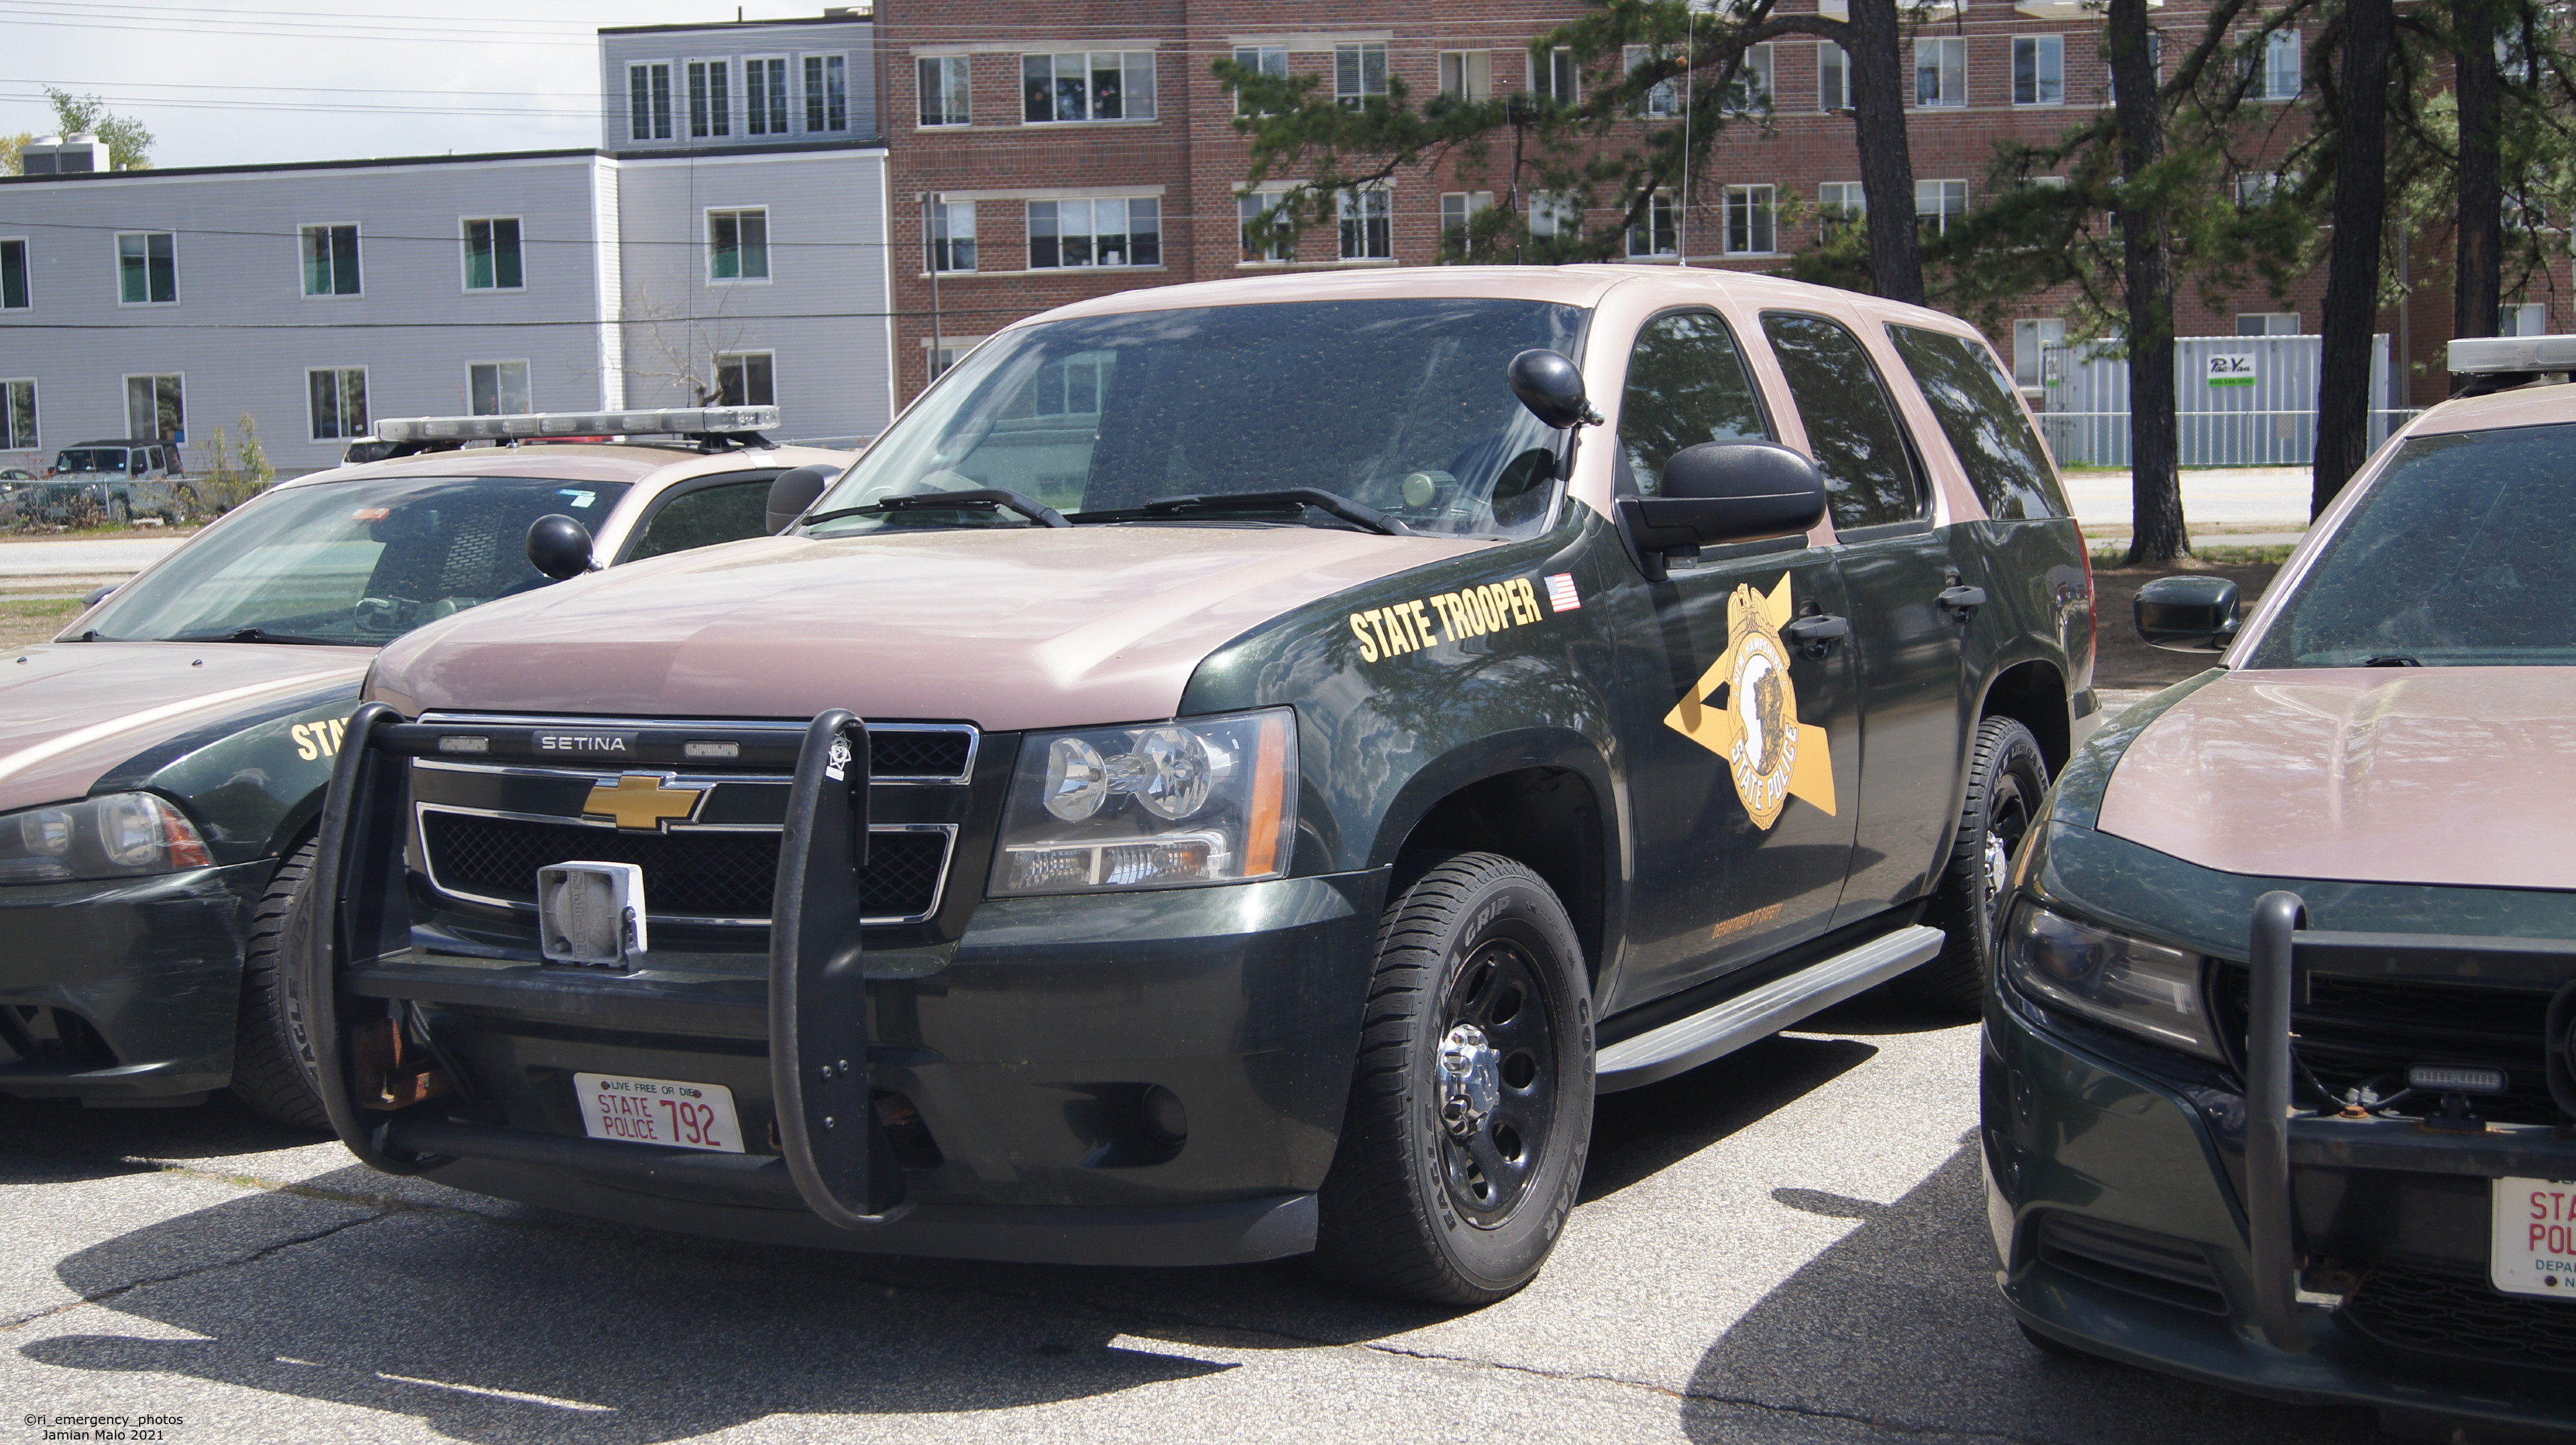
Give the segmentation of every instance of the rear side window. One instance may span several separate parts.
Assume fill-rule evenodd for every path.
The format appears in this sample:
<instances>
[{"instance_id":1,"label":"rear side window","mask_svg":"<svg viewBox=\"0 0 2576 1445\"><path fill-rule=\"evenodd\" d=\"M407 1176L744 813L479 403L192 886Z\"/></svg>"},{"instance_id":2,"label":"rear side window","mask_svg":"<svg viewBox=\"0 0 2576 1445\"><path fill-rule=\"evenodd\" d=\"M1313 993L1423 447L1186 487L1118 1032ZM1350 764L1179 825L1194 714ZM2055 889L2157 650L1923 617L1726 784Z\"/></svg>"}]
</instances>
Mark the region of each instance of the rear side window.
<instances>
[{"instance_id":1,"label":"rear side window","mask_svg":"<svg viewBox=\"0 0 2576 1445\"><path fill-rule=\"evenodd\" d=\"M1908 451L1902 427L1864 347L1850 331L1830 319L1805 313L1765 312L1762 324L1805 426L1817 466L1824 476L1837 532L1916 520L1926 514L1926 495Z\"/></svg>"},{"instance_id":2,"label":"rear side window","mask_svg":"<svg viewBox=\"0 0 2576 1445\"><path fill-rule=\"evenodd\" d=\"M1997 520L2045 519L2068 515L2047 455L1990 351L1974 339L1920 328L1890 325L1889 333L1989 516Z\"/></svg>"},{"instance_id":3,"label":"rear side window","mask_svg":"<svg viewBox=\"0 0 2576 1445\"><path fill-rule=\"evenodd\" d=\"M1661 472L1673 456L1688 447L1711 442L1771 439L1772 434L1759 406L1736 339L1723 319L1712 312L1677 312L1654 318L1640 332L1632 352L1619 415L1619 442L1639 494L1659 495Z\"/></svg>"},{"instance_id":4,"label":"rear side window","mask_svg":"<svg viewBox=\"0 0 2576 1445\"><path fill-rule=\"evenodd\" d=\"M766 503L772 476L764 476L698 489L670 500L651 518L628 556L631 561L767 534Z\"/></svg>"}]
</instances>

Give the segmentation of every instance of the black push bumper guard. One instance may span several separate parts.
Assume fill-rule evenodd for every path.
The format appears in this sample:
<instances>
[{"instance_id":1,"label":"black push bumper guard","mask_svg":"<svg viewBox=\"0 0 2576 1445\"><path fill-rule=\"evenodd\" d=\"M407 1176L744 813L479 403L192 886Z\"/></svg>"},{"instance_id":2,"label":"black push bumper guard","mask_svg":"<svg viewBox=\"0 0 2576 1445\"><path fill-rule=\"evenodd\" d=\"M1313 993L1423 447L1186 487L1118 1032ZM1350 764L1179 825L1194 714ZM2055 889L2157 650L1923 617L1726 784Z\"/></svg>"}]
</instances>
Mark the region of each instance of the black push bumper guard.
<instances>
[{"instance_id":1,"label":"black push bumper guard","mask_svg":"<svg viewBox=\"0 0 2576 1445\"><path fill-rule=\"evenodd\" d=\"M2576 1117L2576 942L2513 938L2305 931L2304 902L2296 893L2275 890L2257 899L2251 931L2247 1068L2246 1201L2257 1324L2270 1344L2286 1351L2304 1351L2310 1343L2297 1304L2299 1258L2289 1176L2293 1164L2497 1177L2576 1178L2576 1140L2547 1125L2488 1125L2483 1133L2441 1132L2403 1119L2346 1117L2293 1109L2293 1005L2308 1002L2310 978L2322 975L2437 984L2469 981L2557 987L2546 1017L2549 1085L2559 1108Z\"/></svg>"},{"instance_id":2,"label":"black push bumper guard","mask_svg":"<svg viewBox=\"0 0 2576 1445\"><path fill-rule=\"evenodd\" d=\"M900 1167L872 1107L867 1064L869 1021L861 952L858 872L866 865L869 749L866 725L846 710L831 710L814 717L801 744L782 837L768 976L770 1076L784 1160L610 1140L559 1136L453 1119L416 1074L397 1079L405 1027L403 1001L342 997L343 972L411 948L405 853L410 823L410 759L438 755L439 739L454 730L407 722L382 702L356 709L336 761L321 823L316 889L329 908L304 964L304 989L322 1101L336 1135L361 1161L387 1174L420 1175L467 1157L639 1179L686 1180L792 1196L835 1227L859 1231L890 1222L909 1210Z\"/></svg>"}]
</instances>

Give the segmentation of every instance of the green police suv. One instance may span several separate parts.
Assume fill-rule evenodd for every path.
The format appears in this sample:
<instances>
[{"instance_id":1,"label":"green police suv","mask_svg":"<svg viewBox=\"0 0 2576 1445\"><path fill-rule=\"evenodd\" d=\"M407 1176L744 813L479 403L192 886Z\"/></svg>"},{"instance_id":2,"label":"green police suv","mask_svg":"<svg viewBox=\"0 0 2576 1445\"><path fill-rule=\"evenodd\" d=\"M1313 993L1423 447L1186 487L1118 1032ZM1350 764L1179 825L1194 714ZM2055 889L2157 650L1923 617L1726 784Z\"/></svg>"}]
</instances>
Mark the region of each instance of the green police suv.
<instances>
[{"instance_id":1,"label":"green police suv","mask_svg":"<svg viewBox=\"0 0 2576 1445\"><path fill-rule=\"evenodd\" d=\"M620 569L457 617L382 654L340 756L320 846L335 915L309 958L325 1099L341 1138L372 1166L631 1223L852 1249L1022 1260L1208 1263L1308 1253L1365 1285L1453 1303L1497 1299L1539 1269L1576 1195L1596 1092L1651 1083L1890 980L1952 1010L1973 1009L1994 888L2052 770L2095 724L2088 565L2028 416L1982 339L1949 316L1766 278L1655 268L1573 267L1346 274L1171 287L1081 303L1006 328L937 382L843 476L779 480L780 535Z\"/></svg>"}]
</instances>

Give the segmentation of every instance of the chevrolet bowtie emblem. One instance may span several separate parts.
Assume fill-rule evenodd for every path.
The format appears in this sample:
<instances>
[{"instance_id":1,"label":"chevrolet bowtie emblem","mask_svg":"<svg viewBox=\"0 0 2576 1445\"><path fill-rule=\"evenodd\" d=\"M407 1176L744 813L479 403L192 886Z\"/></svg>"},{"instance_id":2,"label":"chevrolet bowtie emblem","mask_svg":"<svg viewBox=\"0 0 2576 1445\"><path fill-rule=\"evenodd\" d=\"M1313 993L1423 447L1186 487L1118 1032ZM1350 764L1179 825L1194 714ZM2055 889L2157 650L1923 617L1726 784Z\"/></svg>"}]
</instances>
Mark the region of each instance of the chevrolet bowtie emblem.
<instances>
[{"instance_id":1,"label":"chevrolet bowtie emblem","mask_svg":"<svg viewBox=\"0 0 2576 1445\"><path fill-rule=\"evenodd\" d=\"M670 774L624 774L613 783L601 782L594 787L583 807L584 817L607 817L621 829L658 830L667 822L691 820L707 793L706 787L676 787Z\"/></svg>"}]
</instances>

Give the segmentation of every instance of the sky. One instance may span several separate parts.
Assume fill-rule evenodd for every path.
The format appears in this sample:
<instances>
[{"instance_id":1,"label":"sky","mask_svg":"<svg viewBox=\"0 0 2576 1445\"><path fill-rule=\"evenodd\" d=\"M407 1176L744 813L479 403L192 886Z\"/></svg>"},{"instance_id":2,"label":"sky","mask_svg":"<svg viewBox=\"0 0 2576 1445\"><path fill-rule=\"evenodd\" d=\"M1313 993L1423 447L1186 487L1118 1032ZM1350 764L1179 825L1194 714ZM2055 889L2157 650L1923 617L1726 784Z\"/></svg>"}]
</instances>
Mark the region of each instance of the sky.
<instances>
[{"instance_id":1,"label":"sky","mask_svg":"<svg viewBox=\"0 0 2576 1445\"><path fill-rule=\"evenodd\" d=\"M100 96L114 113L139 119L154 133L151 160L163 168L594 146L600 141L596 28L734 20L734 0L269 0L265 3L122 3L118 0L0 0L0 135L55 130L44 86ZM819 16L824 0L785 5L774 2L743 7L751 19Z\"/></svg>"}]
</instances>

